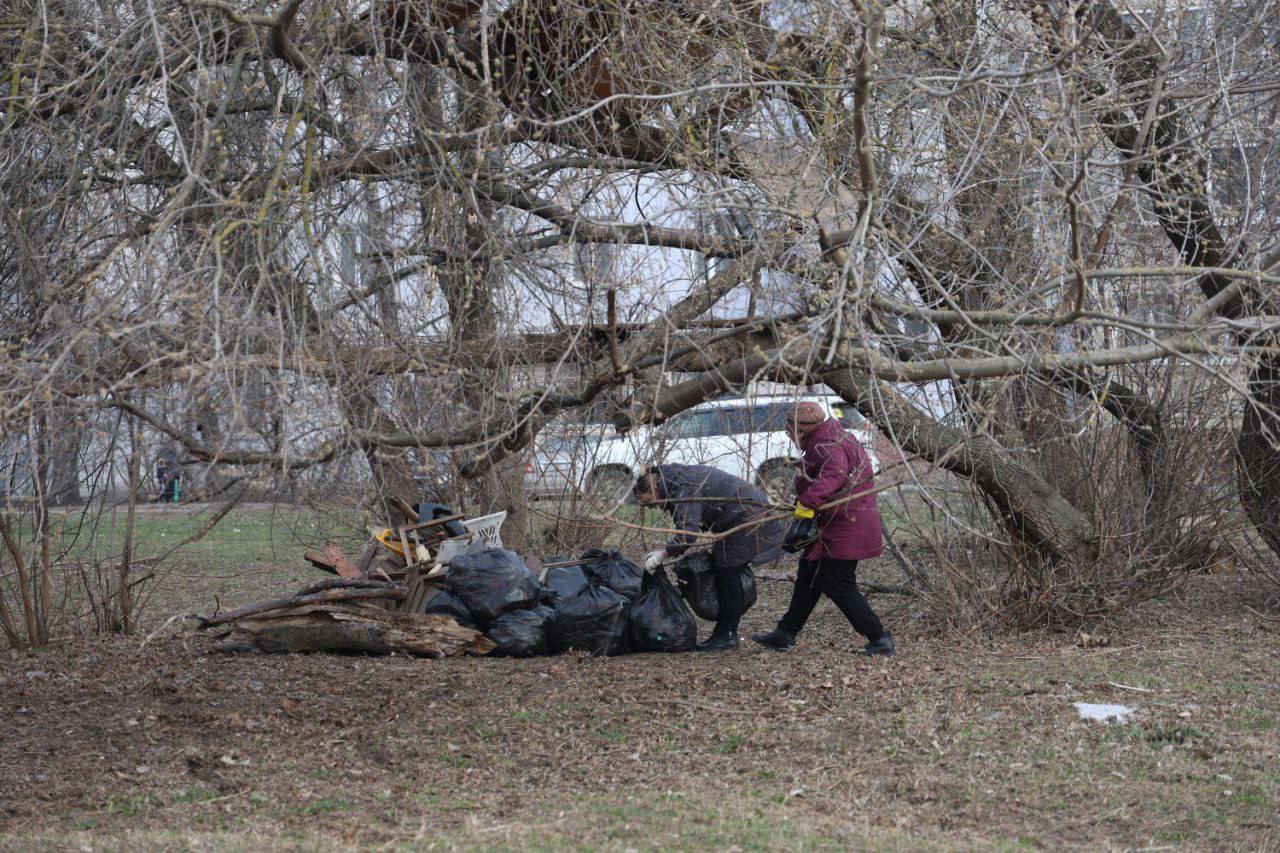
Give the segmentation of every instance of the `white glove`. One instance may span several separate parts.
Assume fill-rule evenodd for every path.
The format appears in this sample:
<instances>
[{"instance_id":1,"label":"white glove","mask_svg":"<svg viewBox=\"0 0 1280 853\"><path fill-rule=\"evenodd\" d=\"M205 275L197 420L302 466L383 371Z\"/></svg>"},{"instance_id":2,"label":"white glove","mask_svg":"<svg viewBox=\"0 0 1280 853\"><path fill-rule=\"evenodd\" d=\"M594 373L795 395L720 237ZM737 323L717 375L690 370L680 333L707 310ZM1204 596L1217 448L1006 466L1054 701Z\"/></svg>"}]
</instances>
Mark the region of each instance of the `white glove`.
<instances>
[{"instance_id":1,"label":"white glove","mask_svg":"<svg viewBox=\"0 0 1280 853\"><path fill-rule=\"evenodd\" d=\"M648 553L645 557L644 565L645 570L650 571L654 570L662 564L669 556L665 549L659 549Z\"/></svg>"}]
</instances>

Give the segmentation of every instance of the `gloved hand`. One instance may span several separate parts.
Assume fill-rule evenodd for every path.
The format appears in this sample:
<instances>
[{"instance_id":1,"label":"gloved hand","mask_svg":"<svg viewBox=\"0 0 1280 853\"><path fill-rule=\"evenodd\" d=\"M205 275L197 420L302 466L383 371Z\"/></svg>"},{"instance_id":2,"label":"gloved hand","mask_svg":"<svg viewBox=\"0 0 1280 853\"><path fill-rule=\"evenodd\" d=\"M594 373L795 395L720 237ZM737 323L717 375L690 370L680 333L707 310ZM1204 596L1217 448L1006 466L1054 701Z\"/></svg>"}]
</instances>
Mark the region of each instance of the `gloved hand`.
<instances>
[{"instance_id":1,"label":"gloved hand","mask_svg":"<svg viewBox=\"0 0 1280 853\"><path fill-rule=\"evenodd\" d=\"M783 550L789 553L797 553L807 549L817 540L818 530L814 510L801 504L797 503L793 515L793 519L785 533L782 545Z\"/></svg>"},{"instance_id":2,"label":"gloved hand","mask_svg":"<svg viewBox=\"0 0 1280 853\"><path fill-rule=\"evenodd\" d=\"M667 560L669 555L665 549L659 549L650 552L645 556L644 565L645 570L650 571L654 570Z\"/></svg>"}]
</instances>

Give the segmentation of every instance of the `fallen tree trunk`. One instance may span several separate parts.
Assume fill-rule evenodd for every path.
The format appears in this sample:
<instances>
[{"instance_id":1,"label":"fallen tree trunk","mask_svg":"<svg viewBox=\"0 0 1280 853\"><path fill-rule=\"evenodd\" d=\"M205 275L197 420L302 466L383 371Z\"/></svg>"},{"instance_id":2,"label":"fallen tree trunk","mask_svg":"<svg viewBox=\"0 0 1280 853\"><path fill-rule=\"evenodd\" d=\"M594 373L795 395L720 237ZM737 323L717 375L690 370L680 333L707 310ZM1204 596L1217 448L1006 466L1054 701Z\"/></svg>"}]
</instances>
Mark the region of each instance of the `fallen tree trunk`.
<instances>
[{"instance_id":1,"label":"fallen tree trunk","mask_svg":"<svg viewBox=\"0 0 1280 853\"><path fill-rule=\"evenodd\" d=\"M286 609L312 604L327 604L366 599L382 599L401 600L407 595L403 587L387 584L370 588L351 588L329 589L315 593L303 594L244 607L227 613L201 618L200 629L206 629L250 617Z\"/></svg>"},{"instance_id":2,"label":"fallen tree trunk","mask_svg":"<svg viewBox=\"0 0 1280 853\"><path fill-rule=\"evenodd\" d=\"M341 651L382 655L398 652L434 658L450 657L465 654L487 655L495 645L479 631L462 627L449 617L440 615L397 613L374 607L348 604L303 606L235 620L227 633L215 638L214 649L225 652L244 652L281 653Z\"/></svg>"},{"instance_id":3,"label":"fallen tree trunk","mask_svg":"<svg viewBox=\"0 0 1280 853\"><path fill-rule=\"evenodd\" d=\"M1097 538L1090 520L1047 482L1039 472L1023 464L992 439L940 423L896 393L890 386L877 382L863 369L848 367L831 368L818 372L788 366L780 348L752 355L660 391L648 416L666 418L752 379L768 378L785 382L807 383L819 379L883 430L905 454L917 456L974 482L998 509L1010 530L1051 560L1086 562L1092 560Z\"/></svg>"},{"instance_id":4,"label":"fallen tree trunk","mask_svg":"<svg viewBox=\"0 0 1280 853\"><path fill-rule=\"evenodd\" d=\"M990 438L975 436L938 422L882 384L877 384L864 372L847 368L822 374L823 381L868 418L884 427L897 446L910 455L915 455L971 480L991 499L1011 529L1051 560L1071 559L1082 564L1091 560L1096 537L1090 520L1055 489L1037 471L1020 463Z\"/></svg>"}]
</instances>

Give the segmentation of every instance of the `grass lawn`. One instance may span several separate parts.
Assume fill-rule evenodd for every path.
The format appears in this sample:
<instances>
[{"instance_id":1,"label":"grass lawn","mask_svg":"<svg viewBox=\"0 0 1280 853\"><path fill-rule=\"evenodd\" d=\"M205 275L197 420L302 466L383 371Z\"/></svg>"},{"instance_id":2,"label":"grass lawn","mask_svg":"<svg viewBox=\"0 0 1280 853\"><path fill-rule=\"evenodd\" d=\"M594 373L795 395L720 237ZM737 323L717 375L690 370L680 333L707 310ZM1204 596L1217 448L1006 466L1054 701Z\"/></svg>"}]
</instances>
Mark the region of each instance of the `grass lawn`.
<instances>
[{"instance_id":1,"label":"grass lawn","mask_svg":"<svg viewBox=\"0 0 1280 853\"><path fill-rule=\"evenodd\" d=\"M142 605L141 624L144 628L180 611L210 607L216 600L247 600L288 591L317 579L316 572L302 561L303 552L331 540L339 543L354 557L369 535L361 517L353 512L320 511L306 507L257 503L238 506L210 528L219 507L199 504L179 505L140 504L134 524L132 578L151 576L136 588L135 597ZM54 635L73 633L76 616L87 609L85 582L96 588L95 577L112 573L120 561L127 524L126 506L92 512L82 509L56 511L51 518L51 555L54 562ZM30 528L18 530L26 549L31 537Z\"/></svg>"},{"instance_id":2,"label":"grass lawn","mask_svg":"<svg viewBox=\"0 0 1280 853\"><path fill-rule=\"evenodd\" d=\"M159 556L180 564L233 564L275 562L296 558L301 551L331 538L348 547L361 544L368 534L356 512L337 514L294 505L254 503L234 508L197 541L181 544L201 534L214 518L216 506L195 504L181 505L140 504L135 522L134 547L140 558ZM127 521L127 507L119 506L100 513L61 511L54 516L55 550L65 551L69 557L117 556L123 544Z\"/></svg>"},{"instance_id":3,"label":"grass lawn","mask_svg":"<svg viewBox=\"0 0 1280 853\"><path fill-rule=\"evenodd\" d=\"M746 650L716 655L635 655L603 660L575 656L518 660L209 655L204 635L74 645L3 661L0 710L14 725L0 749L1 849L245 849L352 849L385 846L401 849L972 849L1148 847L1257 850L1280 842L1280 693L1273 676L1280 661L1280 635L1249 622L1228 622L1207 633L1188 625L1132 634L1110 649L1079 649L1064 637L1030 635L985 642L899 630L903 652L890 663L859 660L837 614L824 607L802 647L784 655ZM1076 701L1123 703L1136 711L1123 725L1083 721L1071 706ZM778 585L769 585L747 628L758 629L782 606Z\"/></svg>"},{"instance_id":4,"label":"grass lawn","mask_svg":"<svg viewBox=\"0 0 1280 853\"><path fill-rule=\"evenodd\" d=\"M1110 646L1080 648L1069 633L983 634L932 630L901 598L875 598L902 649L891 662L861 659L846 623L829 604L820 605L798 648L782 655L747 648L720 654L429 660L329 655L262 656L211 654L208 633L173 628L147 643L140 637L68 639L44 651L0 654L0 850L484 849L971 850L1144 848L1250 850L1280 846L1280 622L1241 606L1258 600L1250 576L1203 576L1184 592L1195 608L1165 603L1090 631L1110 637ZM286 592L322 576L300 563L301 549L332 532L307 512L249 507L228 518L215 534L178 552L158 582L149 625L178 610L233 606ZM744 634L769 627L785 606L789 584L761 581L759 603L745 616ZM144 541L163 546L200 528L200 518L147 513ZM1072 706L1077 701L1127 704L1136 710L1123 724L1082 721ZM862 576L880 581L893 565L869 561Z\"/></svg>"}]
</instances>

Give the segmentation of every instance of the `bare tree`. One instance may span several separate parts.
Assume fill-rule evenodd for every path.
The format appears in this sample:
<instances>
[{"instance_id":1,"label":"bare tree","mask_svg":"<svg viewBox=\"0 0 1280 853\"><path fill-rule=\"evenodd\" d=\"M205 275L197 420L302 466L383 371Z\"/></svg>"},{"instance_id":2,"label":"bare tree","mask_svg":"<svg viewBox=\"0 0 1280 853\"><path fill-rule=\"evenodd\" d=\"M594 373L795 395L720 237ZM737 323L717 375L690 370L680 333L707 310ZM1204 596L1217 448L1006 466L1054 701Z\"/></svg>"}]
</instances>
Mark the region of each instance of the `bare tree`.
<instances>
[{"instance_id":1,"label":"bare tree","mask_svg":"<svg viewBox=\"0 0 1280 853\"><path fill-rule=\"evenodd\" d=\"M143 5L100 0L32 1L0 24L6 90L0 96L0 269L5 449L32 500L11 502L15 586L39 623L41 519L70 493L72 459L106 452L89 437L128 424L206 468L252 468L279 485L358 460L373 503L419 491L426 471L456 470L453 498L509 510L513 542L530 530L520 483L528 446L548 423L608 398L623 400L622 428L661 421L716 394L760 380L829 385L903 450L963 479L997 523L981 534L1015 559L1006 602L1029 620L1094 614L1133 597L1118 579L1163 578L1203 563L1202 540L1234 512L1225 492L1206 502L1195 478L1238 462L1238 498L1265 543L1280 554L1276 339L1276 78L1267 4L1077 4L572 3L526 0L504 4L291 0L266 11L227 0L179 0ZM1216 469L1178 465L1175 451L1187 429L1212 430ZM583 263L593 247L608 247L609 264ZM5 631L17 643L19 620L0 609Z\"/></svg>"}]
</instances>

